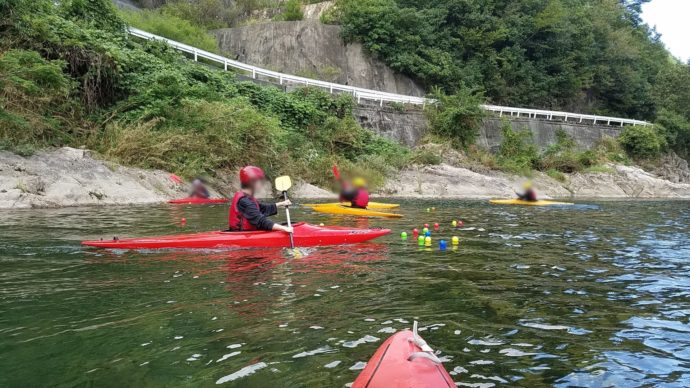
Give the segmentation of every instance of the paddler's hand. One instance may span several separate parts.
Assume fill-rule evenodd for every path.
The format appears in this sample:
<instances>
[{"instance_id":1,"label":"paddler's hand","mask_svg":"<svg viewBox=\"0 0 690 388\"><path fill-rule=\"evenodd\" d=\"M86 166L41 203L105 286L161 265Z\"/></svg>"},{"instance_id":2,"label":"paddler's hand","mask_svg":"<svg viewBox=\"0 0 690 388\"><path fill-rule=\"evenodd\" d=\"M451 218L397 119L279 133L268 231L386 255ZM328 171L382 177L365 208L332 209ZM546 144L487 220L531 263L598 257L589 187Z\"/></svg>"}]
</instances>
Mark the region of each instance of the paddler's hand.
<instances>
[{"instance_id":1,"label":"paddler's hand","mask_svg":"<svg viewBox=\"0 0 690 388\"><path fill-rule=\"evenodd\" d=\"M293 233L294 230L293 227L286 226L282 226L282 228L281 228L284 232L289 233Z\"/></svg>"},{"instance_id":2,"label":"paddler's hand","mask_svg":"<svg viewBox=\"0 0 690 388\"><path fill-rule=\"evenodd\" d=\"M276 203L276 206L279 207L285 207L293 205L289 199L284 201Z\"/></svg>"}]
</instances>

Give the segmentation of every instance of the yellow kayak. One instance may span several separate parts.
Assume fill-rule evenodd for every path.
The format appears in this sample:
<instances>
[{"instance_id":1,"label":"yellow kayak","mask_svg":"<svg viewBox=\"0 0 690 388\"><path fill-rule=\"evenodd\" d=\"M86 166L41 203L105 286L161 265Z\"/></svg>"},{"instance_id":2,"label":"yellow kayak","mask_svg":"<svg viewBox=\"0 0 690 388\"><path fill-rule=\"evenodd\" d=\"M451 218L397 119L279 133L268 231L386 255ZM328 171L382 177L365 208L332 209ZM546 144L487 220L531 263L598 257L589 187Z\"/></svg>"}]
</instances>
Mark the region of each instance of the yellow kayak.
<instances>
[{"instance_id":1,"label":"yellow kayak","mask_svg":"<svg viewBox=\"0 0 690 388\"><path fill-rule=\"evenodd\" d=\"M399 218L404 217L400 214L391 213L385 212L375 211L367 209L354 208L340 205L341 204L324 204L322 205L317 205L311 206L314 211L322 213L333 214L338 214L358 216L371 217Z\"/></svg>"},{"instance_id":2,"label":"yellow kayak","mask_svg":"<svg viewBox=\"0 0 690 388\"><path fill-rule=\"evenodd\" d=\"M367 208L368 209L391 209L398 208L401 206L398 204L393 204L373 202L369 202ZM347 207L351 207L350 203L325 203L321 204L305 204L302 206L310 207L323 206L327 205L332 206L337 206L339 205Z\"/></svg>"},{"instance_id":3,"label":"yellow kayak","mask_svg":"<svg viewBox=\"0 0 690 388\"><path fill-rule=\"evenodd\" d=\"M528 201L517 199L502 199L498 200L492 200L488 201L492 204L505 205L513 205L536 206L542 206L559 205L563 206L564 205L574 205L574 203L562 202L552 201L548 200Z\"/></svg>"}]
</instances>

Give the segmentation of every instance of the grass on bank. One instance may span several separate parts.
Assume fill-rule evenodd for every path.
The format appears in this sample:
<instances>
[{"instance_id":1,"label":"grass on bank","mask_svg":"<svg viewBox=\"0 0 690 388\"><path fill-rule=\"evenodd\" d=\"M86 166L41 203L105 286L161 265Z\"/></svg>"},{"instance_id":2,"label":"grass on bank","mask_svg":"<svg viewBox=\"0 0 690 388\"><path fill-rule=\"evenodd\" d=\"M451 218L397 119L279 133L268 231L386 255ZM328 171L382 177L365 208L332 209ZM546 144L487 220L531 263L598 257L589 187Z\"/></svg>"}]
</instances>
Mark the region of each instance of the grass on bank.
<instances>
[{"instance_id":1,"label":"grass on bank","mask_svg":"<svg viewBox=\"0 0 690 388\"><path fill-rule=\"evenodd\" d=\"M56 3L50 0L14 0L0 3L0 13L9 16L0 36L0 147L25 154L45 146L87 146L114 161L136 166L165 169L189 177L204 175L249 164L261 165L272 175L286 173L324 187L331 183L330 168L337 163L343 171L358 171L368 178L374 188L383 183L386 175L407 164L414 154L409 150L360 127L352 117L353 99L345 95L334 97L322 91L306 88L287 93L273 87L238 81L233 74L197 65L161 42L142 42L124 35L124 22L108 0L76 0ZM143 16L141 20L165 28L160 20Z\"/></svg>"}]
</instances>

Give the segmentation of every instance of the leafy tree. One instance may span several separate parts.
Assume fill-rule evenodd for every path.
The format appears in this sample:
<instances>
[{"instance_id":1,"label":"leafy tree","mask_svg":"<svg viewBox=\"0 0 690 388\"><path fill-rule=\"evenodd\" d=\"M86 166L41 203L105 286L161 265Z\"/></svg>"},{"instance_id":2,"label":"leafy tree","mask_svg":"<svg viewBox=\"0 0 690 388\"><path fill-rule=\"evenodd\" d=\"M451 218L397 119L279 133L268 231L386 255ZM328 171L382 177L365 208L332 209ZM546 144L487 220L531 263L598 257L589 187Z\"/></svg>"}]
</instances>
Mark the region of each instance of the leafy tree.
<instances>
[{"instance_id":1,"label":"leafy tree","mask_svg":"<svg viewBox=\"0 0 690 388\"><path fill-rule=\"evenodd\" d=\"M464 88L483 90L487 98L498 104L570 110L648 119L654 119L658 108L651 93L659 72L670 66L669 57L655 32L639 21L639 9L644 0L601 0L594 2L590 0L482 0L337 0L338 18L343 26L343 36L349 41L359 41L374 55L383 59L394 69L413 76L429 88L437 85L450 94Z\"/></svg>"},{"instance_id":2,"label":"leafy tree","mask_svg":"<svg viewBox=\"0 0 690 388\"><path fill-rule=\"evenodd\" d=\"M480 107L483 98L479 95L473 93L465 89L461 90L455 95L448 96L441 90L437 88L434 94L434 98L438 101L437 105L432 106L427 109L427 116L429 119L431 130L435 133L449 139L457 145L463 148L467 148L474 143L479 133L479 129L484 112Z\"/></svg>"},{"instance_id":3,"label":"leafy tree","mask_svg":"<svg viewBox=\"0 0 690 388\"><path fill-rule=\"evenodd\" d=\"M625 149L633 156L644 158L649 158L658 156L662 150L666 143L662 136L659 135L653 126L628 126L623 131L619 138L619 140Z\"/></svg>"}]
</instances>

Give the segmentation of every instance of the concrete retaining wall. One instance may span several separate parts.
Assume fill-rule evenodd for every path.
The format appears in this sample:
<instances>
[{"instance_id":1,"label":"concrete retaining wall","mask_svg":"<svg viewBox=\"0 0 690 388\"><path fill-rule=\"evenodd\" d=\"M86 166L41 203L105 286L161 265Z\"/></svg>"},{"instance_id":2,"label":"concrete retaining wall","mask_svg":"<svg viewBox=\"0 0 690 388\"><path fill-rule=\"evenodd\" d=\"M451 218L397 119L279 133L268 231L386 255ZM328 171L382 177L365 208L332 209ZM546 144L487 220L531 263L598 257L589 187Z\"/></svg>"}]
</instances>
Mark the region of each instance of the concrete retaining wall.
<instances>
[{"instance_id":1,"label":"concrete retaining wall","mask_svg":"<svg viewBox=\"0 0 690 388\"><path fill-rule=\"evenodd\" d=\"M428 130L428 123L423 110L419 108L409 107L403 111L386 106L380 107L377 103L358 105L353 113L355 117L362 126L390 139L412 147L419 143ZM507 118L514 131L529 129L532 133L534 142L542 149L556 142L557 131L562 130L571 136L579 149L588 149L594 147L603 137L617 137L621 131L621 127L616 127L544 120L540 119L518 118ZM477 145L495 152L501 144L503 119L498 117L486 117L483 122L477 141Z\"/></svg>"}]
</instances>

